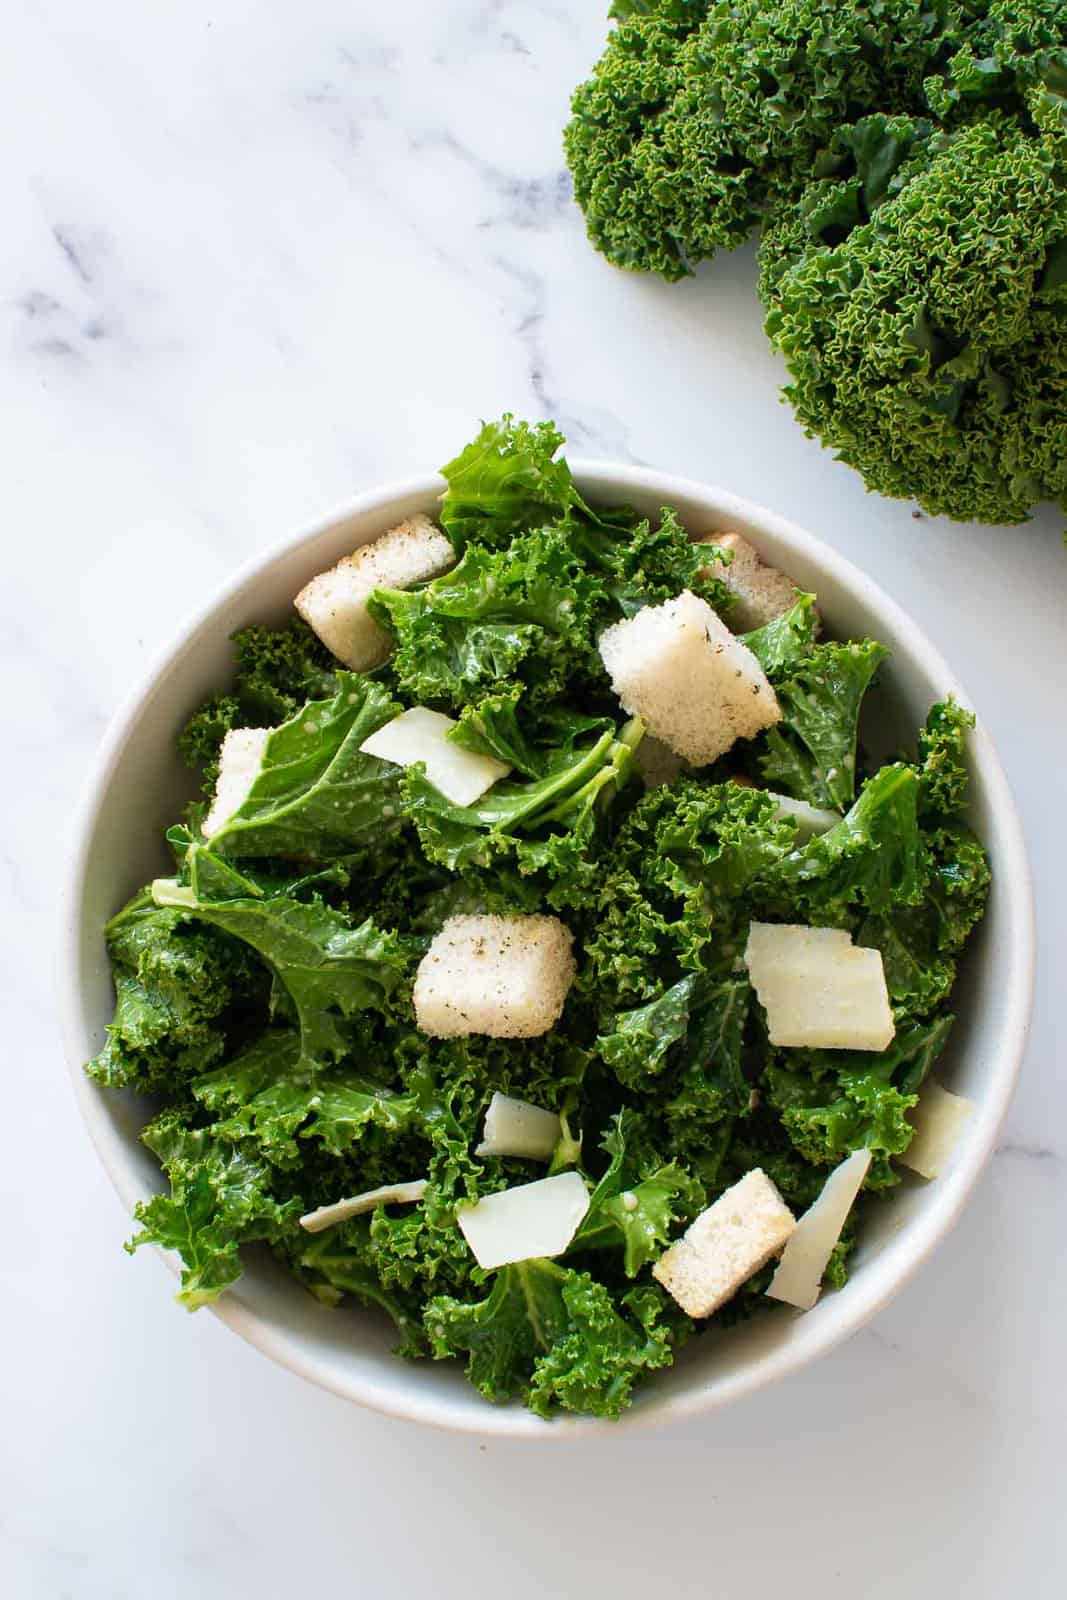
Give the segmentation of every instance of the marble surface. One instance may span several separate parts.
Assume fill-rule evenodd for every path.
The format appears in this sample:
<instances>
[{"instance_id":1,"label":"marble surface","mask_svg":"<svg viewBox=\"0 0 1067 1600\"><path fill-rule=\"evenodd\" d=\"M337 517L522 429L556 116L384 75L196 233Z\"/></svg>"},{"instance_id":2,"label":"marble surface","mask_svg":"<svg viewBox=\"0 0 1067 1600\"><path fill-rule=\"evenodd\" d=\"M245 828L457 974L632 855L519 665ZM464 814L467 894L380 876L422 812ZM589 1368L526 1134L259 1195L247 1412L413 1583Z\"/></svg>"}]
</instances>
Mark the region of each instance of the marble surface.
<instances>
[{"instance_id":1,"label":"marble surface","mask_svg":"<svg viewBox=\"0 0 1067 1600\"><path fill-rule=\"evenodd\" d=\"M270 1L8 0L3 66L0 413L2 417L0 643L5 684L0 981L5 1022L4 1160L0 1163L0 1289L5 1377L0 1447L0 1592L14 1600L184 1600L321 1591L359 1595L606 1594L865 1596L1055 1597L1067 1589L1062 1508L1067 1090L1055 995L1066 952L1063 710L1067 557L1054 514L1014 533L937 524L865 495L857 479L802 436L775 394L778 371L761 334L746 251L675 287L616 274L586 246L558 146L569 89L599 49L602 8L552 0L306 0L297 8ZM178 1312L158 1259L122 1255L126 1222L79 1123L55 1030L56 915L70 816L109 714L187 609L246 555L373 482L435 465L501 409L558 418L576 450L714 479L796 518L865 565L912 611L956 668L999 743L1024 814L1037 879L1041 966L1030 1057L998 1151L960 1227L898 1301L843 1350L785 1385L702 1423L561 1449L431 1434L354 1409L270 1365L208 1316Z\"/></svg>"}]
</instances>

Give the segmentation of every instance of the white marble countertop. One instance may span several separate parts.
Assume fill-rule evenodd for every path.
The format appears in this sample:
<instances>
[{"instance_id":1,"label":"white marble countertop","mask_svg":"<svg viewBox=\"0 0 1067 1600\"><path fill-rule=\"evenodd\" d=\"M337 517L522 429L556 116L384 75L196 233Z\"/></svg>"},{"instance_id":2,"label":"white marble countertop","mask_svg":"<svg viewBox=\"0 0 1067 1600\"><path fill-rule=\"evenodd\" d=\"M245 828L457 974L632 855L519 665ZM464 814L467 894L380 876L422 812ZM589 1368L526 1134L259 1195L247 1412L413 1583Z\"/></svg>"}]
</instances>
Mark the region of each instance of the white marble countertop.
<instances>
[{"instance_id":1,"label":"white marble countertop","mask_svg":"<svg viewBox=\"0 0 1067 1600\"><path fill-rule=\"evenodd\" d=\"M1064 839L1067 559L1055 514L1014 533L937 524L865 495L857 478L804 438L775 394L778 371L761 335L747 251L676 287L615 273L587 247L562 169L559 136L569 89L600 48L602 8L557 0L302 0L180 0L11 0L5 16L0 277L3 577L0 593L5 709L3 986L6 1072L0 1211L5 1396L0 1434L0 1591L11 1600L217 1600L298 1593L540 1596L749 1595L1051 1597L1067 1592L1062 1504L1067 1080L1054 992L1067 952ZM268 1364L206 1314L185 1317L157 1258L123 1256L126 1221L80 1125L55 1032L56 908L72 809L109 714L193 601L260 546L378 480L433 467L502 409L558 419L577 453L640 461L724 484L794 517L865 565L909 609L953 663L999 743L1023 811L1037 880L1041 968L1030 1056L999 1150L959 1228L897 1302L842 1351L787 1383L706 1422L563 1448L432 1434L355 1409Z\"/></svg>"}]
</instances>

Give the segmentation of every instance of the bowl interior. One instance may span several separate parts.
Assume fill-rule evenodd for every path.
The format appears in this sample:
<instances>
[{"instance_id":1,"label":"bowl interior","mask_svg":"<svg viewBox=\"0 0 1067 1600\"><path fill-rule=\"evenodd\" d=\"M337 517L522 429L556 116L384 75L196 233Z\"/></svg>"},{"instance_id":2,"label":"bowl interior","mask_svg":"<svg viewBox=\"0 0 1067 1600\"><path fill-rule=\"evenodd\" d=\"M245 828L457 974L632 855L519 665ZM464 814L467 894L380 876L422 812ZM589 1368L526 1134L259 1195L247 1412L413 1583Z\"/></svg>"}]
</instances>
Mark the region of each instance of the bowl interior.
<instances>
[{"instance_id":1,"label":"bowl interior","mask_svg":"<svg viewBox=\"0 0 1067 1600\"><path fill-rule=\"evenodd\" d=\"M66 1014L71 1062L81 1105L99 1152L127 1208L160 1188L159 1170L137 1139L147 1115L143 1100L93 1085L79 1067L102 1043L114 1000L101 930L106 919L143 883L169 866L161 837L195 784L175 753L173 737L199 702L232 675L229 635L248 623L282 621L290 612L292 597L310 576L417 510L434 511L442 480L428 477L363 497L343 515L273 550L244 570L195 619L115 720L87 799L67 912ZM1032 919L1026 863L1018 821L998 760L980 723L972 742L973 824L991 852L995 879L988 915L963 965L956 1002L958 1019L939 1076L977 1103L949 1170L934 1185L907 1179L868 1221L850 1282L803 1316L782 1314L691 1341L676 1366L649 1382L628 1415L633 1421L707 1409L796 1368L855 1329L892 1295L953 1222L994 1140L1021 1056L1029 1010L1032 957ZM628 501L649 514L671 503L691 533L737 530L818 597L829 632L840 637L874 635L893 651L864 729L866 741L885 753L911 741L931 702L950 693L970 703L939 657L900 610L853 566L783 519L720 491L637 469L585 464L576 469L580 486L594 501ZM391 1413L472 1431L565 1436L604 1425L569 1417L547 1426L520 1407L491 1408L469 1387L457 1365L401 1362L392 1355L393 1333L375 1314L357 1309L334 1312L319 1305L265 1253L250 1253L246 1274L218 1304L217 1315L266 1353L328 1388Z\"/></svg>"}]
</instances>

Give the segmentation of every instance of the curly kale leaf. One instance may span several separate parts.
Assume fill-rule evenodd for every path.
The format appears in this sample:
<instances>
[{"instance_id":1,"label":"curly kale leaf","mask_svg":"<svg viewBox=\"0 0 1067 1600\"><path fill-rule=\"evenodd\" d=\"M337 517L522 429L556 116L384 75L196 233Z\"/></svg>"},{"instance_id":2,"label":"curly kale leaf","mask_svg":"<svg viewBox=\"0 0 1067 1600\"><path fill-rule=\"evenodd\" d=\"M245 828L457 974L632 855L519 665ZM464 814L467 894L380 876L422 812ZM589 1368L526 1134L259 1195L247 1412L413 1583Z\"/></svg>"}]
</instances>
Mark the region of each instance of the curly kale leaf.
<instances>
[{"instance_id":1,"label":"curly kale leaf","mask_svg":"<svg viewBox=\"0 0 1067 1600\"><path fill-rule=\"evenodd\" d=\"M633 1010L617 1014L612 1020L612 1030L597 1039L598 1052L624 1086L640 1088L648 1078L662 1070L672 1045L685 1038L689 1022L691 999L695 982L694 975L688 975L649 1003Z\"/></svg>"},{"instance_id":2,"label":"curly kale leaf","mask_svg":"<svg viewBox=\"0 0 1067 1600\"><path fill-rule=\"evenodd\" d=\"M888 651L873 639L843 643L830 642L815 645L799 662L791 676L777 683L775 688L783 720L766 734L766 752L758 762L764 778L771 788L818 806L845 811L855 795L857 731L862 701Z\"/></svg>"},{"instance_id":3,"label":"curly kale leaf","mask_svg":"<svg viewBox=\"0 0 1067 1600\"><path fill-rule=\"evenodd\" d=\"M299 1166L302 1151L296 1140L316 1139L330 1155L345 1156L372 1127L392 1136L409 1128L417 1117L415 1096L398 1094L371 1080L365 1071L357 1071L350 1060L324 1070L311 1067L305 1058L300 1035L294 1029L269 1029L231 1061L198 1078L192 1085L193 1097L216 1118L214 1134L258 1149L266 1159L279 1166Z\"/></svg>"},{"instance_id":4,"label":"curly kale leaf","mask_svg":"<svg viewBox=\"0 0 1067 1600\"><path fill-rule=\"evenodd\" d=\"M616 1033L613 1014L655 1003L687 973L712 972L717 979L728 978L745 940L749 913L744 907L747 889L794 847L795 824L778 819L774 801L760 792L731 783L713 784L685 779L643 795L621 824L611 847L611 867L597 879L594 913L582 933L578 988L601 999L603 1032ZM608 1050L626 1054L621 1039ZM701 996L691 996L699 1009Z\"/></svg>"},{"instance_id":5,"label":"curly kale leaf","mask_svg":"<svg viewBox=\"0 0 1067 1600\"><path fill-rule=\"evenodd\" d=\"M181 1093L189 1078L224 1055L230 1030L241 1023L246 1012L266 1005L266 977L256 959L237 941L210 927L196 925L182 911L161 909L144 892L133 899L107 926L107 943L116 991L116 1007L104 1047L88 1066L89 1075L104 1085L133 1087L143 1092Z\"/></svg>"},{"instance_id":6,"label":"curly kale leaf","mask_svg":"<svg viewBox=\"0 0 1067 1600\"><path fill-rule=\"evenodd\" d=\"M455 870L513 859L522 873L546 869L550 876L565 876L580 869L600 813L633 777L633 750L640 737L640 726L629 725L618 731L603 720L575 714L554 721L560 742L542 754L543 776L525 781L503 779L471 806L458 806L447 800L425 777L419 765L407 771L401 785L403 811L414 822L426 857Z\"/></svg>"},{"instance_id":7,"label":"curly kale leaf","mask_svg":"<svg viewBox=\"0 0 1067 1600\"><path fill-rule=\"evenodd\" d=\"M518 717L523 692L519 686L513 686L509 689L489 694L474 704L463 708L458 726L449 734L455 743L475 753L491 756L503 762L526 777L536 779L544 776L547 758L546 752L531 745Z\"/></svg>"},{"instance_id":8,"label":"curly kale leaf","mask_svg":"<svg viewBox=\"0 0 1067 1600\"><path fill-rule=\"evenodd\" d=\"M760 892L791 916L820 923L842 922L856 906L878 913L919 904L927 888L927 854L917 815L920 781L913 767L900 763L884 766L866 783L854 805L839 823L781 860L761 879Z\"/></svg>"},{"instance_id":9,"label":"curly kale leaf","mask_svg":"<svg viewBox=\"0 0 1067 1600\"><path fill-rule=\"evenodd\" d=\"M925 123L879 116L837 137L827 176L813 180L798 203L771 222L761 245L761 290L768 334L786 359L791 379L786 391L803 426L861 473L870 490L917 501L933 514L994 523L1019 523L1040 500L1067 501L1067 287L1056 267L1067 239L1067 158L1062 111L1038 94L1029 101L1033 121L993 110L945 133ZM875 146L896 149L896 168L881 192L870 195L865 168Z\"/></svg>"},{"instance_id":10,"label":"curly kale leaf","mask_svg":"<svg viewBox=\"0 0 1067 1600\"><path fill-rule=\"evenodd\" d=\"M477 437L441 470L449 486L442 500L440 521L458 551L473 543L501 549L530 526L564 520L577 511L593 519L594 515L578 493L566 460L555 458L565 439L552 422L517 422L507 413L497 422L484 423Z\"/></svg>"},{"instance_id":11,"label":"curly kale leaf","mask_svg":"<svg viewBox=\"0 0 1067 1600\"><path fill-rule=\"evenodd\" d=\"M675 915L670 915L651 904L635 872L615 868L600 878L597 896L597 914L582 944L583 961L576 980L579 987L592 993L608 992L617 1006L654 997L681 965L697 967L705 933Z\"/></svg>"},{"instance_id":12,"label":"curly kale leaf","mask_svg":"<svg viewBox=\"0 0 1067 1600\"><path fill-rule=\"evenodd\" d=\"M736 915L736 907L751 883L766 874L791 848L795 839L795 823L778 817L775 801L764 792L733 783L712 783L686 778L648 792L639 802L620 831L617 848L618 859L636 871L652 893L693 901L700 915L710 923L728 924Z\"/></svg>"},{"instance_id":13,"label":"curly kale leaf","mask_svg":"<svg viewBox=\"0 0 1067 1600\"><path fill-rule=\"evenodd\" d=\"M662 507L657 521L644 520L630 524L574 528L569 537L583 560L602 575L610 603L598 618L598 628L621 616L629 617L645 606L659 603L688 590L701 596L716 610L727 612L732 600L731 592L718 575L716 562L709 560L709 546L693 541L671 507Z\"/></svg>"},{"instance_id":14,"label":"curly kale leaf","mask_svg":"<svg viewBox=\"0 0 1067 1600\"><path fill-rule=\"evenodd\" d=\"M211 1130L191 1128L178 1111L167 1110L143 1131L142 1140L158 1159L170 1182L170 1195L158 1195L136 1207L135 1216L143 1228L127 1248L152 1243L180 1254L183 1264L178 1301L192 1310L215 1299L241 1275L239 1245L256 1240L275 1242L291 1229L299 1212L299 1201L278 1202L271 1192L271 1169L258 1155L237 1144L216 1138Z\"/></svg>"},{"instance_id":15,"label":"curly kale leaf","mask_svg":"<svg viewBox=\"0 0 1067 1600\"><path fill-rule=\"evenodd\" d=\"M188 881L158 880L152 885L155 904L173 907L244 942L262 958L275 979L274 1007L289 1006L298 1021L304 1058L311 1064L341 1057L349 1047L347 1021L368 1007L388 1012L392 996L406 975L409 957L397 934L382 931L369 919L354 927L344 914L316 901L304 902L284 893L269 894L198 844L187 851L184 874Z\"/></svg>"},{"instance_id":16,"label":"curly kale leaf","mask_svg":"<svg viewBox=\"0 0 1067 1600\"><path fill-rule=\"evenodd\" d=\"M489 1400L500 1403L519 1394L538 1415L547 1416L555 1406L599 1416L617 1417L629 1402L633 1385L644 1373L672 1364L675 1345L687 1325L656 1285L642 1285L614 1298L606 1286L586 1274L547 1260L530 1260L499 1270L487 1298L471 1303L442 1295L428 1301L423 1320L434 1357L441 1359L466 1354L469 1381Z\"/></svg>"},{"instance_id":17,"label":"curly kale leaf","mask_svg":"<svg viewBox=\"0 0 1067 1600\"><path fill-rule=\"evenodd\" d=\"M383 1286L381 1257L369 1247L370 1222L366 1217L314 1234L305 1233L284 1252L291 1268L316 1298L326 1305L337 1308L348 1295L363 1305L380 1308L392 1318L400 1337L396 1354L414 1359L427 1351L421 1323L422 1300L417 1292L405 1293Z\"/></svg>"},{"instance_id":18,"label":"curly kale leaf","mask_svg":"<svg viewBox=\"0 0 1067 1600\"><path fill-rule=\"evenodd\" d=\"M820 621L813 594L797 590L797 599L791 608L760 628L741 635L742 642L755 654L766 675L775 683L788 678L797 671L811 654L818 636Z\"/></svg>"},{"instance_id":19,"label":"curly kale leaf","mask_svg":"<svg viewBox=\"0 0 1067 1600\"><path fill-rule=\"evenodd\" d=\"M594 631L606 598L602 582L579 559L566 528L546 528L516 535L503 550L471 545L455 568L419 589L374 591L371 609L397 643L391 666L403 694L413 702L441 702L454 709L476 702L490 690L499 693L509 678L526 687L530 700L541 705L557 697L575 674L596 671Z\"/></svg>"},{"instance_id":20,"label":"curly kale leaf","mask_svg":"<svg viewBox=\"0 0 1067 1600\"><path fill-rule=\"evenodd\" d=\"M922 110L925 78L942 69L964 38L956 8L910 0L846 0L829 8L813 0L781 0L770 9L762 0L718 0L689 5L677 0L670 5L627 7L590 79L576 90L565 138L567 158L592 242L617 266L653 271L675 280L721 248L734 248L768 215L797 197L816 160L843 123L874 109Z\"/></svg>"},{"instance_id":21,"label":"curly kale leaf","mask_svg":"<svg viewBox=\"0 0 1067 1600\"><path fill-rule=\"evenodd\" d=\"M925 86L930 107L942 121L952 122L973 114L975 108L991 106L1007 109L1024 119L1035 92L1053 99L1067 97L1067 23L1060 0L983 0L959 50L951 57L943 74Z\"/></svg>"},{"instance_id":22,"label":"curly kale leaf","mask_svg":"<svg viewBox=\"0 0 1067 1600\"><path fill-rule=\"evenodd\" d=\"M717 1123L749 1108L750 1088L744 1066L745 1033L753 994L747 982L740 978L714 982L702 977L694 985L682 1064L670 1086L672 1094L665 1107L666 1118L678 1147L694 1147Z\"/></svg>"},{"instance_id":23,"label":"curly kale leaf","mask_svg":"<svg viewBox=\"0 0 1067 1600\"><path fill-rule=\"evenodd\" d=\"M631 1132L640 1119L625 1109L614 1117L600 1144L610 1158L609 1165L591 1193L589 1209L567 1253L573 1256L585 1251L622 1247L624 1274L631 1279L657 1258L670 1241L673 1227L691 1220L704 1206L705 1192L700 1180L674 1161L644 1171L628 1148Z\"/></svg>"},{"instance_id":24,"label":"curly kale leaf","mask_svg":"<svg viewBox=\"0 0 1067 1600\"><path fill-rule=\"evenodd\" d=\"M957 961L968 938L984 914L991 876L985 851L973 834L961 825L944 825L926 834L927 869L920 903L890 907L863 920L857 935L859 943L881 950L889 995L898 1018L924 1016L947 999L955 980Z\"/></svg>"},{"instance_id":25,"label":"curly kale leaf","mask_svg":"<svg viewBox=\"0 0 1067 1600\"><path fill-rule=\"evenodd\" d=\"M933 705L919 736L918 757L920 773L919 811L922 817L955 817L966 805L969 776L966 754L967 733L975 726L975 717L951 699Z\"/></svg>"},{"instance_id":26,"label":"curly kale leaf","mask_svg":"<svg viewBox=\"0 0 1067 1600\"><path fill-rule=\"evenodd\" d=\"M860 1147L872 1150L872 1161L865 1184L869 1188L886 1188L900 1182L889 1157L905 1152L915 1132L906 1115L917 1103L917 1095L906 1093L865 1071L838 1070L833 1076L816 1077L797 1069L771 1063L761 1080L768 1103L779 1112L785 1131L801 1156L814 1165L833 1165Z\"/></svg>"}]
</instances>

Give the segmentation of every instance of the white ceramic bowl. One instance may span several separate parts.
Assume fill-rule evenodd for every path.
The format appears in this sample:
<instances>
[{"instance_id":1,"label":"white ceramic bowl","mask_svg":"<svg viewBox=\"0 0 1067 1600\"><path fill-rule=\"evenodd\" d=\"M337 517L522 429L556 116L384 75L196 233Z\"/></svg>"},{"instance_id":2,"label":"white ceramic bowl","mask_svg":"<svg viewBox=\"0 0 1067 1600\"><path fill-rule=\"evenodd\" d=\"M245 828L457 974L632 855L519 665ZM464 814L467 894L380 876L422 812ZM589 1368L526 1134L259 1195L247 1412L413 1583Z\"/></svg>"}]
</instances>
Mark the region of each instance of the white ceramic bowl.
<instances>
[{"instance_id":1,"label":"white ceramic bowl","mask_svg":"<svg viewBox=\"0 0 1067 1600\"><path fill-rule=\"evenodd\" d=\"M128 1210L161 1187L156 1165L137 1140L145 1108L134 1096L94 1086L80 1067L101 1046L113 999L102 929L107 917L166 864L160 836L193 791L193 781L174 753L174 735L205 694L225 684L231 669L229 635L250 622L279 622L290 614L292 597L309 577L413 512L433 509L444 483L429 475L369 492L332 520L270 549L208 599L120 710L104 742L79 829L66 911L62 1000L75 1090L98 1152ZM630 1424L707 1412L792 1372L850 1335L887 1303L955 1222L993 1146L1020 1063L1030 1013L1033 955L1031 890L1020 823L998 758L980 721L971 741L974 776L973 823L990 851L994 877L989 912L960 973L956 1025L940 1075L976 1103L948 1172L931 1184L908 1180L868 1219L849 1283L804 1315L781 1314L692 1340L673 1369L653 1377L627 1415ZM387 1413L471 1432L563 1438L606 1426L601 1422L566 1417L547 1425L519 1406L492 1407L469 1387L457 1363L404 1362L391 1354L392 1328L364 1310L328 1311L266 1255L252 1256L242 1280L219 1301L215 1314L264 1353L328 1389ZM713 528L741 532L817 596L831 633L875 636L892 650L876 715L889 749L913 737L931 702L950 694L971 703L938 654L903 612L860 571L792 523L721 490L642 469L589 462L574 464L579 486L593 501L631 503L650 513L670 503L693 533Z\"/></svg>"}]
</instances>

